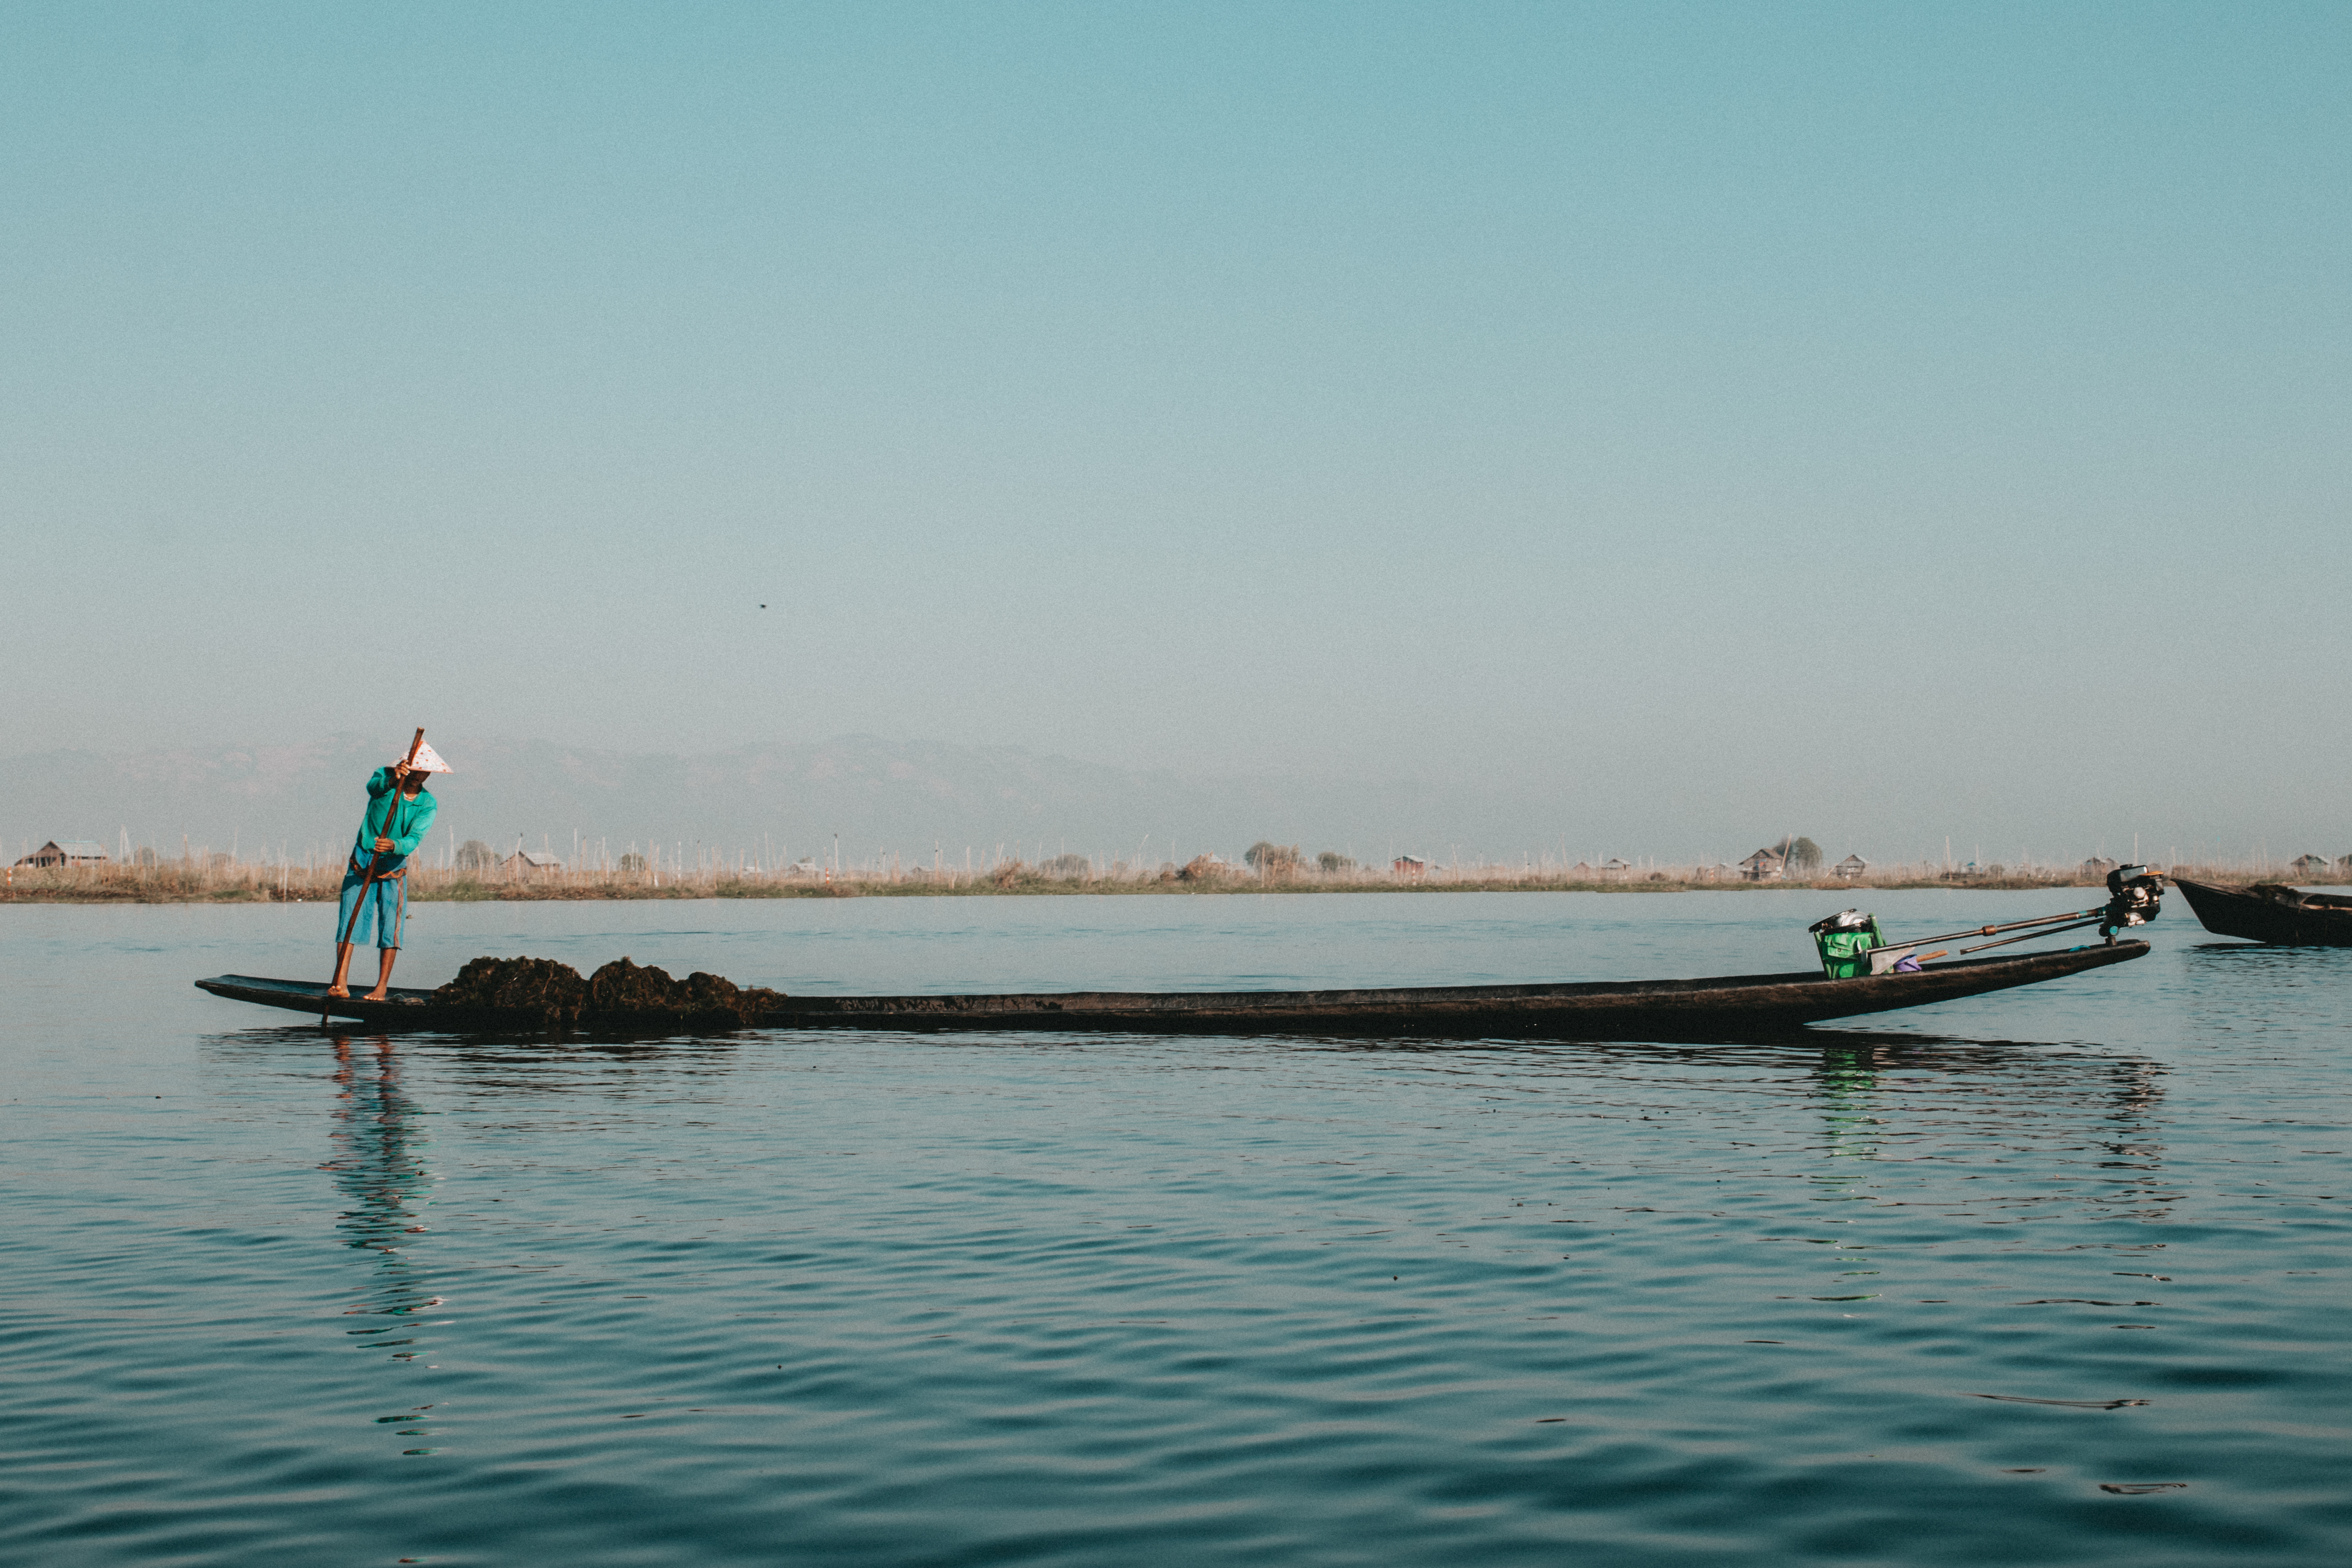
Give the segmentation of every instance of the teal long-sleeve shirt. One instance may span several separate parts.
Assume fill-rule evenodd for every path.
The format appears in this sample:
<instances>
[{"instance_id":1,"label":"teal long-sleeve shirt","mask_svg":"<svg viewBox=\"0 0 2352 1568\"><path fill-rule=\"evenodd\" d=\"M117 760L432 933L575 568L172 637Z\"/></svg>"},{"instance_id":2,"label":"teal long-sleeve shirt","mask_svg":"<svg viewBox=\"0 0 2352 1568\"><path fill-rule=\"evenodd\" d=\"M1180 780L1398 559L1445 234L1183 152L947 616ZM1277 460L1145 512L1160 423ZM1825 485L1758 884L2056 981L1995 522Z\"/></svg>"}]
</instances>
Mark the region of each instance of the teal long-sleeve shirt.
<instances>
[{"instance_id":1,"label":"teal long-sleeve shirt","mask_svg":"<svg viewBox=\"0 0 2352 1568\"><path fill-rule=\"evenodd\" d=\"M374 855L374 840L381 836L391 838L394 854L404 858L414 852L428 834L437 812L437 803L428 790L422 790L412 799L403 798L394 785L392 768L383 766L372 775L366 786L370 803L353 848L353 857L362 868L368 865Z\"/></svg>"}]
</instances>

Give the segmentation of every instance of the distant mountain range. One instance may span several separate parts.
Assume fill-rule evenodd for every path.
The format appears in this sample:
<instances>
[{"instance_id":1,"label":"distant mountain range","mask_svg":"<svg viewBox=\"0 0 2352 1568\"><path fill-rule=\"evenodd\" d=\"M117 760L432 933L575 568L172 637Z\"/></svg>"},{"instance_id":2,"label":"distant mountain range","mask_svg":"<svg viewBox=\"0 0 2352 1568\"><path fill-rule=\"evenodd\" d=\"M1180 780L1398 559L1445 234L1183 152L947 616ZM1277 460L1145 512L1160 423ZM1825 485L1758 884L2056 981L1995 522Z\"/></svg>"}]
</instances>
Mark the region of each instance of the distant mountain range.
<instances>
[{"instance_id":1,"label":"distant mountain range","mask_svg":"<svg viewBox=\"0 0 2352 1568\"><path fill-rule=\"evenodd\" d=\"M698 847L780 860L830 855L837 833L845 864L897 854L908 865L1006 855L1032 860L1066 851L1150 864L1210 851L1233 858L1260 837L1376 861L1393 854L1507 858L1549 847L1581 857L1597 847L1564 843L1543 805L1390 781L1351 782L1265 775L1204 779L1109 767L1012 747L942 745L852 736L819 742L764 743L693 755L648 755L514 740L433 737L457 772L435 782L441 812L428 847L435 857L469 838L508 852L520 844L571 858L575 839L614 854L656 841L692 860ZM71 750L0 759L0 827L11 858L50 838L94 838L114 854L123 839L175 857L183 847L335 856L355 830L370 769L394 759L383 739L344 733L301 745L104 753Z\"/></svg>"}]
</instances>

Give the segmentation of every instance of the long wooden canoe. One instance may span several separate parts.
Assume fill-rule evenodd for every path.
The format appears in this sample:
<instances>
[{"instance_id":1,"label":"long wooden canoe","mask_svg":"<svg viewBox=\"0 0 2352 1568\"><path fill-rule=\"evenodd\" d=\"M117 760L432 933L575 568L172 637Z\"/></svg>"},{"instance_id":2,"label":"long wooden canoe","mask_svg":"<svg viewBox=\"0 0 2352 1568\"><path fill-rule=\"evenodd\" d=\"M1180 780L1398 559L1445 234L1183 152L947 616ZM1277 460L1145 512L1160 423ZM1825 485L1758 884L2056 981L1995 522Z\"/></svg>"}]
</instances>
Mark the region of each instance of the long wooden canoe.
<instances>
[{"instance_id":1,"label":"long wooden canoe","mask_svg":"<svg viewBox=\"0 0 2352 1568\"><path fill-rule=\"evenodd\" d=\"M2168 877L2182 891L2206 931L2256 942L2284 945L2352 946L2352 897L2305 893L2283 885L2263 884L2251 888L2232 889Z\"/></svg>"},{"instance_id":2,"label":"long wooden canoe","mask_svg":"<svg viewBox=\"0 0 2352 1568\"><path fill-rule=\"evenodd\" d=\"M1732 1039L1773 1036L1820 1021L1929 1005L2037 983L2138 958L2150 951L2144 942L2126 941L2047 952L1932 964L1918 972L1832 980L1812 973L1634 982L1292 991L782 997L757 1020L760 1027L929 1031L951 1030L1338 1035L1450 1038ZM394 988L384 1001L326 1000L320 984L226 974L194 983L215 996L317 1015L323 1009L375 1031L538 1032L544 1017L447 1006L428 991ZM574 1028L591 1034L631 1032L630 1020L591 1016Z\"/></svg>"}]
</instances>

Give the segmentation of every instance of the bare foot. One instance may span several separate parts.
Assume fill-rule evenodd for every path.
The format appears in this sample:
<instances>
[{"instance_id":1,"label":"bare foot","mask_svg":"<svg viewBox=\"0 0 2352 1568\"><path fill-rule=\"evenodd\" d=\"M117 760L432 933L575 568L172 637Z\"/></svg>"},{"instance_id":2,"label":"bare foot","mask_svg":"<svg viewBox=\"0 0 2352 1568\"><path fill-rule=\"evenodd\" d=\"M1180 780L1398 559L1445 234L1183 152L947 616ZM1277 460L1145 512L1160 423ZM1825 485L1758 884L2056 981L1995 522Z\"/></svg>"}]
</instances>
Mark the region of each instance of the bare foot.
<instances>
[{"instance_id":1,"label":"bare foot","mask_svg":"<svg viewBox=\"0 0 2352 1568\"><path fill-rule=\"evenodd\" d=\"M362 999L380 1002L386 1000L386 989L382 985L365 994Z\"/></svg>"},{"instance_id":2,"label":"bare foot","mask_svg":"<svg viewBox=\"0 0 2352 1568\"><path fill-rule=\"evenodd\" d=\"M327 989L325 994L331 997L341 998L346 998L350 995L346 985L331 984Z\"/></svg>"}]
</instances>

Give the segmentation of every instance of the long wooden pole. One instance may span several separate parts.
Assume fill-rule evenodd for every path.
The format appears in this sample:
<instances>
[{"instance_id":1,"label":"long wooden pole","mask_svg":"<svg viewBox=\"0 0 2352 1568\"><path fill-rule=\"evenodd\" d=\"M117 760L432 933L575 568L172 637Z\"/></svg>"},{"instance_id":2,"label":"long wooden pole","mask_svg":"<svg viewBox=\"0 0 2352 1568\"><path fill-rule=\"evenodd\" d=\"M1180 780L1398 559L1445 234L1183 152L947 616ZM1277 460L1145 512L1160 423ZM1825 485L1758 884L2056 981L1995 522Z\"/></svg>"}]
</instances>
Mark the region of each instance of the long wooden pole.
<instances>
[{"instance_id":1,"label":"long wooden pole","mask_svg":"<svg viewBox=\"0 0 2352 1568\"><path fill-rule=\"evenodd\" d=\"M1935 942L1950 941L1975 935L1992 935L2035 926L2047 926L2064 921L2080 921L2102 914L2106 905L2098 908L2000 924L1996 924L1895 943L1883 944L1887 947L1914 947Z\"/></svg>"},{"instance_id":2,"label":"long wooden pole","mask_svg":"<svg viewBox=\"0 0 2352 1568\"><path fill-rule=\"evenodd\" d=\"M2080 920L2072 925L2062 925L2031 931L1999 941L1959 949L1961 955L2032 940L2037 940L2068 931L2101 924L2104 919L2103 912L2099 912L2099 918Z\"/></svg>"},{"instance_id":3,"label":"long wooden pole","mask_svg":"<svg viewBox=\"0 0 2352 1568\"><path fill-rule=\"evenodd\" d=\"M377 858L372 845L368 868L350 918L345 922L337 944L336 961L341 963L341 949L348 944L361 910L377 876L376 869ZM392 785L391 797L383 826L388 828L394 824L399 806L399 797L404 779L396 773ZM417 752L422 747L425 730L418 727L403 764L404 769L413 766ZM332 995L322 995L321 1028L329 1026L331 1011Z\"/></svg>"}]
</instances>

